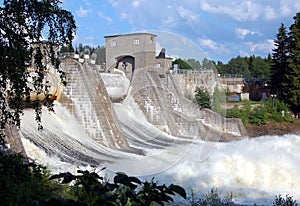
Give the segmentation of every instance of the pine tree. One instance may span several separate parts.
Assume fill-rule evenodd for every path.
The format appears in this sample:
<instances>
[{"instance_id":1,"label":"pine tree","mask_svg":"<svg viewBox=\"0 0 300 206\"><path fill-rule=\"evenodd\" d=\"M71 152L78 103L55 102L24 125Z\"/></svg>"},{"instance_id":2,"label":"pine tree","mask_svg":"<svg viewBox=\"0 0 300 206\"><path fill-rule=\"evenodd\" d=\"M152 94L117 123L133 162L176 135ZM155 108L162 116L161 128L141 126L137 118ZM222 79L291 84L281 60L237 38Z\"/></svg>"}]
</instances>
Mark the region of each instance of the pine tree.
<instances>
[{"instance_id":1,"label":"pine tree","mask_svg":"<svg viewBox=\"0 0 300 206\"><path fill-rule=\"evenodd\" d=\"M209 94L208 90L204 87L197 87L195 91L195 97L194 101L200 108L201 109L206 108L211 109L210 95Z\"/></svg>"},{"instance_id":2,"label":"pine tree","mask_svg":"<svg viewBox=\"0 0 300 206\"><path fill-rule=\"evenodd\" d=\"M273 49L272 57L271 72L271 84L276 91L279 98L283 99L282 93L284 88L283 83L286 82L285 78L285 74L287 70L288 65L289 51L289 45L287 33L286 28L284 24L281 24L280 28L278 29L278 33L276 36L277 39L273 42L275 42L275 49Z\"/></svg>"},{"instance_id":3,"label":"pine tree","mask_svg":"<svg viewBox=\"0 0 300 206\"><path fill-rule=\"evenodd\" d=\"M300 13L297 13L294 17L294 24L291 25L289 35L290 56L289 60L288 69L284 76L286 80L283 83L283 87L285 88L283 92L283 96L286 101L290 107L290 108L294 114L298 114L300 111Z\"/></svg>"}]
</instances>

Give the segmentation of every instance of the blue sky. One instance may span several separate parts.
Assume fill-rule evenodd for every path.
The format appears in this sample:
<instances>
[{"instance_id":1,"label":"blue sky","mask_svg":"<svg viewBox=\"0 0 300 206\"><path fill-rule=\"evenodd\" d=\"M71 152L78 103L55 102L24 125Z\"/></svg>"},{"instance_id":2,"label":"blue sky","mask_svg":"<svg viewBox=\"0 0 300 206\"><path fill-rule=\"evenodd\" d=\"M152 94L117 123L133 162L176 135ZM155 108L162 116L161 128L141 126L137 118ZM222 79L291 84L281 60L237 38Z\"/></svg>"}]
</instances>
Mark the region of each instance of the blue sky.
<instances>
[{"instance_id":1,"label":"blue sky","mask_svg":"<svg viewBox=\"0 0 300 206\"><path fill-rule=\"evenodd\" d=\"M61 0L63 8L72 12L75 18L78 27L74 43L75 46L80 43L92 46L104 45L106 35L121 34L144 31L145 30L166 32L186 38L202 51L211 59L226 62L233 57L239 56L259 55L265 57L272 51L274 38L282 21L288 28L293 22L292 18L300 9L300 0L294 0L213 0L115 0ZM166 47L166 51L176 55L172 48Z\"/></svg>"}]
</instances>

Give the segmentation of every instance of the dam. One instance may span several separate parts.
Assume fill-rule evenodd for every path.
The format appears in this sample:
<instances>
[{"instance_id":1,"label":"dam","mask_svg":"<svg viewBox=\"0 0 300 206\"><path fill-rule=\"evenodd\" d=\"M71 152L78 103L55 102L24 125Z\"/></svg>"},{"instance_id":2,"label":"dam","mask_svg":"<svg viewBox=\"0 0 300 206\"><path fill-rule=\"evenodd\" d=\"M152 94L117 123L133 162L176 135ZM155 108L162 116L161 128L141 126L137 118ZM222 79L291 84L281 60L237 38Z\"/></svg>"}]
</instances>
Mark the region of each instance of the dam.
<instances>
[{"instance_id":1,"label":"dam","mask_svg":"<svg viewBox=\"0 0 300 206\"><path fill-rule=\"evenodd\" d=\"M218 191L233 194L237 203L250 205L254 203L267 205L272 204L272 200L278 193L298 194L300 183L298 161L300 157L299 148L300 137L296 135L288 135L281 137L263 137L252 139L245 138L246 133L239 119L227 119L210 110L201 110L189 99L185 97L184 92L191 89L196 85L207 86L212 93L213 87L218 86L218 76L212 71L207 71L191 74L171 73L169 59L164 57L164 50L158 56L154 51L155 36L146 34L141 35L125 35L127 43L131 43L135 47L147 48L147 54L128 49L131 45L122 45L123 36L108 36L106 46L111 49L124 48L108 54L111 63L104 68L87 58L80 58L73 54L66 55L61 60L61 69L66 72L68 85L61 88L54 103L54 114L43 107L42 122L44 130L37 130L33 109L25 109L21 129L19 133L26 152L29 158L47 166L54 173L69 171L75 173L78 168L85 169L96 168L96 172L106 166L106 173L124 172L128 174L150 179L155 176L156 180L168 184L172 182L183 186L188 192L191 187L196 192L206 193L213 187L218 187ZM149 47L143 46L143 41L148 41ZM149 60L141 61L145 58Z\"/></svg>"},{"instance_id":2,"label":"dam","mask_svg":"<svg viewBox=\"0 0 300 206\"><path fill-rule=\"evenodd\" d=\"M113 151L120 151L124 153L144 154L143 148L165 148L175 144L180 144L197 140L215 142L242 139L246 134L242 124L239 119L227 119L216 113L207 109L200 110L192 101L184 97L182 82L184 78L179 74L170 72L170 58L165 57L164 49L159 55L155 57L155 36L149 34L125 35L140 44L149 37L149 44L144 54L145 45L141 51L134 49L125 55L123 49L113 52L115 61L103 71L100 66L96 64L87 57L81 59L74 53L62 55L60 67L66 74L67 87L62 87L54 107L59 107L64 113L68 113L69 119L75 127L69 131L63 125L59 125L59 119L64 118L64 115L56 111L56 115L44 114L48 117L42 121L45 128L41 131L34 129L34 118L30 118L32 111L26 109L21 130L21 136L42 148L50 155L56 155L62 160L67 162L86 165L91 164L95 165L101 162L111 161L118 157ZM213 87L217 84L216 76L213 72L197 73L197 82ZM120 108L120 104L130 104L130 107L135 109L138 116L128 121L131 112ZM107 37L111 43L106 43L114 48L117 41L121 45L120 36ZM119 62L127 65L127 68L120 67ZM75 129L77 134L71 134ZM128 46L124 46L128 52ZM107 59L111 58L108 53Z\"/></svg>"}]
</instances>

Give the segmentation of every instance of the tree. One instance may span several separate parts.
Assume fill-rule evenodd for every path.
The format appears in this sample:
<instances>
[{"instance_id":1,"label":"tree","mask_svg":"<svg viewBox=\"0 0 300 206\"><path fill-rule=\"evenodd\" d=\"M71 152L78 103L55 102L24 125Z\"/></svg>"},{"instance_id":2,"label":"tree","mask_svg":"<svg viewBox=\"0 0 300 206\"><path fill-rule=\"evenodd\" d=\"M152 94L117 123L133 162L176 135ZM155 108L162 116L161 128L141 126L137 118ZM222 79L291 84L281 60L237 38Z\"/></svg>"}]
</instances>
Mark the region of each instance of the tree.
<instances>
[{"instance_id":1,"label":"tree","mask_svg":"<svg viewBox=\"0 0 300 206\"><path fill-rule=\"evenodd\" d=\"M278 33L276 36L276 40L274 41L275 45L275 49L273 49L272 57L271 72L271 85L276 89L277 93L279 99L282 99L283 87L284 82L286 81L285 76L288 67L289 49L289 42L288 40L286 28L284 24L281 24L280 28L278 29Z\"/></svg>"},{"instance_id":2,"label":"tree","mask_svg":"<svg viewBox=\"0 0 300 206\"><path fill-rule=\"evenodd\" d=\"M182 69L189 70L193 69L192 66L191 66L185 61L180 58L176 59L174 62L173 60L173 65L176 64L178 64L181 70Z\"/></svg>"},{"instance_id":3,"label":"tree","mask_svg":"<svg viewBox=\"0 0 300 206\"><path fill-rule=\"evenodd\" d=\"M253 60L252 62L253 66L253 70L251 72L251 76L253 77L257 77L264 78L269 77L270 73L270 66L267 62L267 60L260 57L255 57L253 54Z\"/></svg>"},{"instance_id":4,"label":"tree","mask_svg":"<svg viewBox=\"0 0 300 206\"><path fill-rule=\"evenodd\" d=\"M56 48L62 46L71 47L76 28L74 19L71 13L59 7L60 0L32 0L28 1L12 0L5 0L0 9L0 98L1 132L0 140L3 144L3 130L8 122L19 126L22 113L25 104L24 100L29 101L31 91L40 94L46 91L46 100L50 99L47 92L49 85L44 81L44 77L49 68L45 62L46 55L50 60L51 65L57 70L64 83L64 73L59 68L59 61L56 54ZM36 119L40 127L41 101L33 101L33 106L36 111ZM30 87L28 83L30 75L28 68L30 66L34 67L33 87ZM32 45L38 45L34 49ZM34 61L34 65L30 64ZM51 105L48 106L51 110ZM48 36L43 36L45 34Z\"/></svg>"},{"instance_id":5,"label":"tree","mask_svg":"<svg viewBox=\"0 0 300 206\"><path fill-rule=\"evenodd\" d=\"M132 177L120 172L114 177L112 183L107 181L104 177L100 176L94 171L93 172L78 170L79 175L74 175L68 172L54 175L50 179L62 179L62 184L68 184L75 181L71 186L79 191L77 197L79 202L83 203L82 205L94 206L99 205L143 205L147 206L156 205L163 205L174 201L173 196L177 194L186 200L186 192L182 187L173 184L166 186L165 184L161 185L153 179L150 182L146 181L142 181L135 177Z\"/></svg>"},{"instance_id":6,"label":"tree","mask_svg":"<svg viewBox=\"0 0 300 206\"><path fill-rule=\"evenodd\" d=\"M249 66L247 62L244 60L246 59L239 56L236 58L232 58L228 63L228 70L229 74L241 74L245 76L245 77L249 77L250 76L250 72L248 68Z\"/></svg>"},{"instance_id":7,"label":"tree","mask_svg":"<svg viewBox=\"0 0 300 206\"><path fill-rule=\"evenodd\" d=\"M268 78L270 75L270 66L271 58L269 54L267 58L263 58L259 56L251 55L253 56L247 57L242 57L238 56L235 58L231 58L227 64L223 64L222 62L218 61L216 65L217 71L221 74L225 74L242 75L245 77L247 77Z\"/></svg>"},{"instance_id":8,"label":"tree","mask_svg":"<svg viewBox=\"0 0 300 206\"><path fill-rule=\"evenodd\" d=\"M10 206L21 205L25 205L36 200L43 200L52 197L56 197L62 192L63 188L57 181L49 180L50 176L50 172L44 167L33 163L28 163L25 158L18 154L13 154L9 155L0 152L0 170L1 174L0 179L0 193L1 205Z\"/></svg>"},{"instance_id":9,"label":"tree","mask_svg":"<svg viewBox=\"0 0 300 206\"><path fill-rule=\"evenodd\" d=\"M226 105L226 97L225 90L221 89L220 89L217 87L214 88L214 89L212 105L211 106L213 111L214 111L224 116L226 115L226 110L224 106Z\"/></svg>"},{"instance_id":10,"label":"tree","mask_svg":"<svg viewBox=\"0 0 300 206\"><path fill-rule=\"evenodd\" d=\"M66 46L62 46L60 49L60 53L70 52L74 52L76 50L72 47Z\"/></svg>"},{"instance_id":11,"label":"tree","mask_svg":"<svg viewBox=\"0 0 300 206\"><path fill-rule=\"evenodd\" d=\"M284 76L286 80L284 81L283 85L284 89L283 94L284 99L286 102L290 107L294 114L298 114L300 111L300 13L298 13L293 17L294 21L295 22L291 25L289 35L290 56L288 64L288 69L285 74Z\"/></svg>"},{"instance_id":12,"label":"tree","mask_svg":"<svg viewBox=\"0 0 300 206\"><path fill-rule=\"evenodd\" d=\"M105 61L106 54L106 50L104 46L99 46L95 51L95 52L97 55L97 57L96 64L101 65L103 65L104 64L106 60Z\"/></svg>"},{"instance_id":13,"label":"tree","mask_svg":"<svg viewBox=\"0 0 300 206\"><path fill-rule=\"evenodd\" d=\"M227 64L222 63L224 62L218 61L217 60L216 68L219 74L228 74Z\"/></svg>"},{"instance_id":14,"label":"tree","mask_svg":"<svg viewBox=\"0 0 300 206\"><path fill-rule=\"evenodd\" d=\"M206 58L205 57L202 61L202 68L205 69L211 70L209 69L214 70L215 68L215 62Z\"/></svg>"},{"instance_id":15,"label":"tree","mask_svg":"<svg viewBox=\"0 0 300 206\"><path fill-rule=\"evenodd\" d=\"M277 196L275 196L275 198L273 202L273 206L296 206L298 205L296 200L294 200L294 198L292 196L286 195L285 199L284 196L283 198L280 194Z\"/></svg>"},{"instance_id":16,"label":"tree","mask_svg":"<svg viewBox=\"0 0 300 206\"><path fill-rule=\"evenodd\" d=\"M186 61L194 70L198 70L201 69L201 65L199 61L194 59L187 59Z\"/></svg>"},{"instance_id":17,"label":"tree","mask_svg":"<svg viewBox=\"0 0 300 206\"><path fill-rule=\"evenodd\" d=\"M196 104L200 107L200 109L206 108L210 109L211 108L211 104L210 97L208 90L204 87L197 87L195 91L196 95L195 93L195 98L194 100Z\"/></svg>"}]
</instances>

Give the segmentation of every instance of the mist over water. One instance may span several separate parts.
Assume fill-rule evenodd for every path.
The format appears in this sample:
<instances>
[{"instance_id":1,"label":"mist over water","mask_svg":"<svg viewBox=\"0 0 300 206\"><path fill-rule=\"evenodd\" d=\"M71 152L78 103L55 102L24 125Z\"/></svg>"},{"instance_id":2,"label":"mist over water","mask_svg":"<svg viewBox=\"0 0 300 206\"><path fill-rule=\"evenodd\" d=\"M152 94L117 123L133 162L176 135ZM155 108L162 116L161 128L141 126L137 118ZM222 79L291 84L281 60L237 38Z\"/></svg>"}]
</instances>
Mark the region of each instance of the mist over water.
<instances>
[{"instance_id":1,"label":"mist over water","mask_svg":"<svg viewBox=\"0 0 300 206\"><path fill-rule=\"evenodd\" d=\"M131 148L144 151L144 155L108 148L91 138L73 114L64 106L56 101L54 107L55 113L49 113L45 108L42 117L43 131L38 131L34 116L34 111L30 109L24 111L21 128L22 139L27 155L32 159L48 167L54 173L69 171L76 174L77 169L91 169L95 167L98 172L104 167L108 168L102 174L109 177L113 176L115 172L122 172L150 180L153 177L161 183L172 184L178 184L184 187L189 194L191 189L196 193L206 194L214 186L220 193L225 194L232 193L235 198L235 202L249 205L258 204L271 205L276 194L290 194L300 202L300 167L299 163L300 155L300 135L267 136L224 143L218 142L205 142L196 137L189 139L171 136L163 132L148 122L146 117L132 97L128 95L122 103L114 103L113 107L119 120L122 131ZM197 57L203 58L203 52L179 36L165 35L160 34L161 39L160 46L173 49L172 55L177 47L184 52L189 51ZM130 93L130 82L121 81L122 77L115 75L113 79L111 74L102 74L107 92L116 99L120 98ZM92 114L92 107L82 107L86 110ZM188 43L189 48L179 48ZM79 66L75 64L76 73Z\"/></svg>"},{"instance_id":2,"label":"mist over water","mask_svg":"<svg viewBox=\"0 0 300 206\"><path fill-rule=\"evenodd\" d=\"M106 167L106 175L112 175L116 172L120 171L143 178L151 179L153 177L160 182L168 184L173 183L181 185L189 192L192 188L194 192L204 194L214 187L221 193L226 194L232 192L237 203L252 204L271 204L276 194L292 194L298 201L300 197L300 168L299 164L300 154L300 136L296 135L274 136L267 136L225 143L205 142L197 139L187 140L170 136L160 131L145 120L136 105L127 101L114 105L124 131L129 137L129 143L146 151L144 156L101 147L79 131L76 122L64 107L56 102L55 108L56 114L43 112L43 124L53 132L55 128L60 131L61 144L72 144L67 146L76 152L81 151L99 162L95 165L100 169ZM82 165L83 161L69 162L69 158L63 159L69 154L63 154L65 150L55 151L52 145L45 142L44 148L33 143L34 139L23 138L22 139L27 153L30 158L49 167L53 173L69 171L74 172L79 168L83 169L90 168L89 164ZM26 109L21 133L36 133L34 124L33 111ZM136 132L130 134L126 125L131 125ZM166 143L164 144L152 141L156 139ZM90 148L94 148L101 151L97 153ZM169 139L168 145L164 140ZM73 144L77 141L81 144Z\"/></svg>"}]
</instances>

